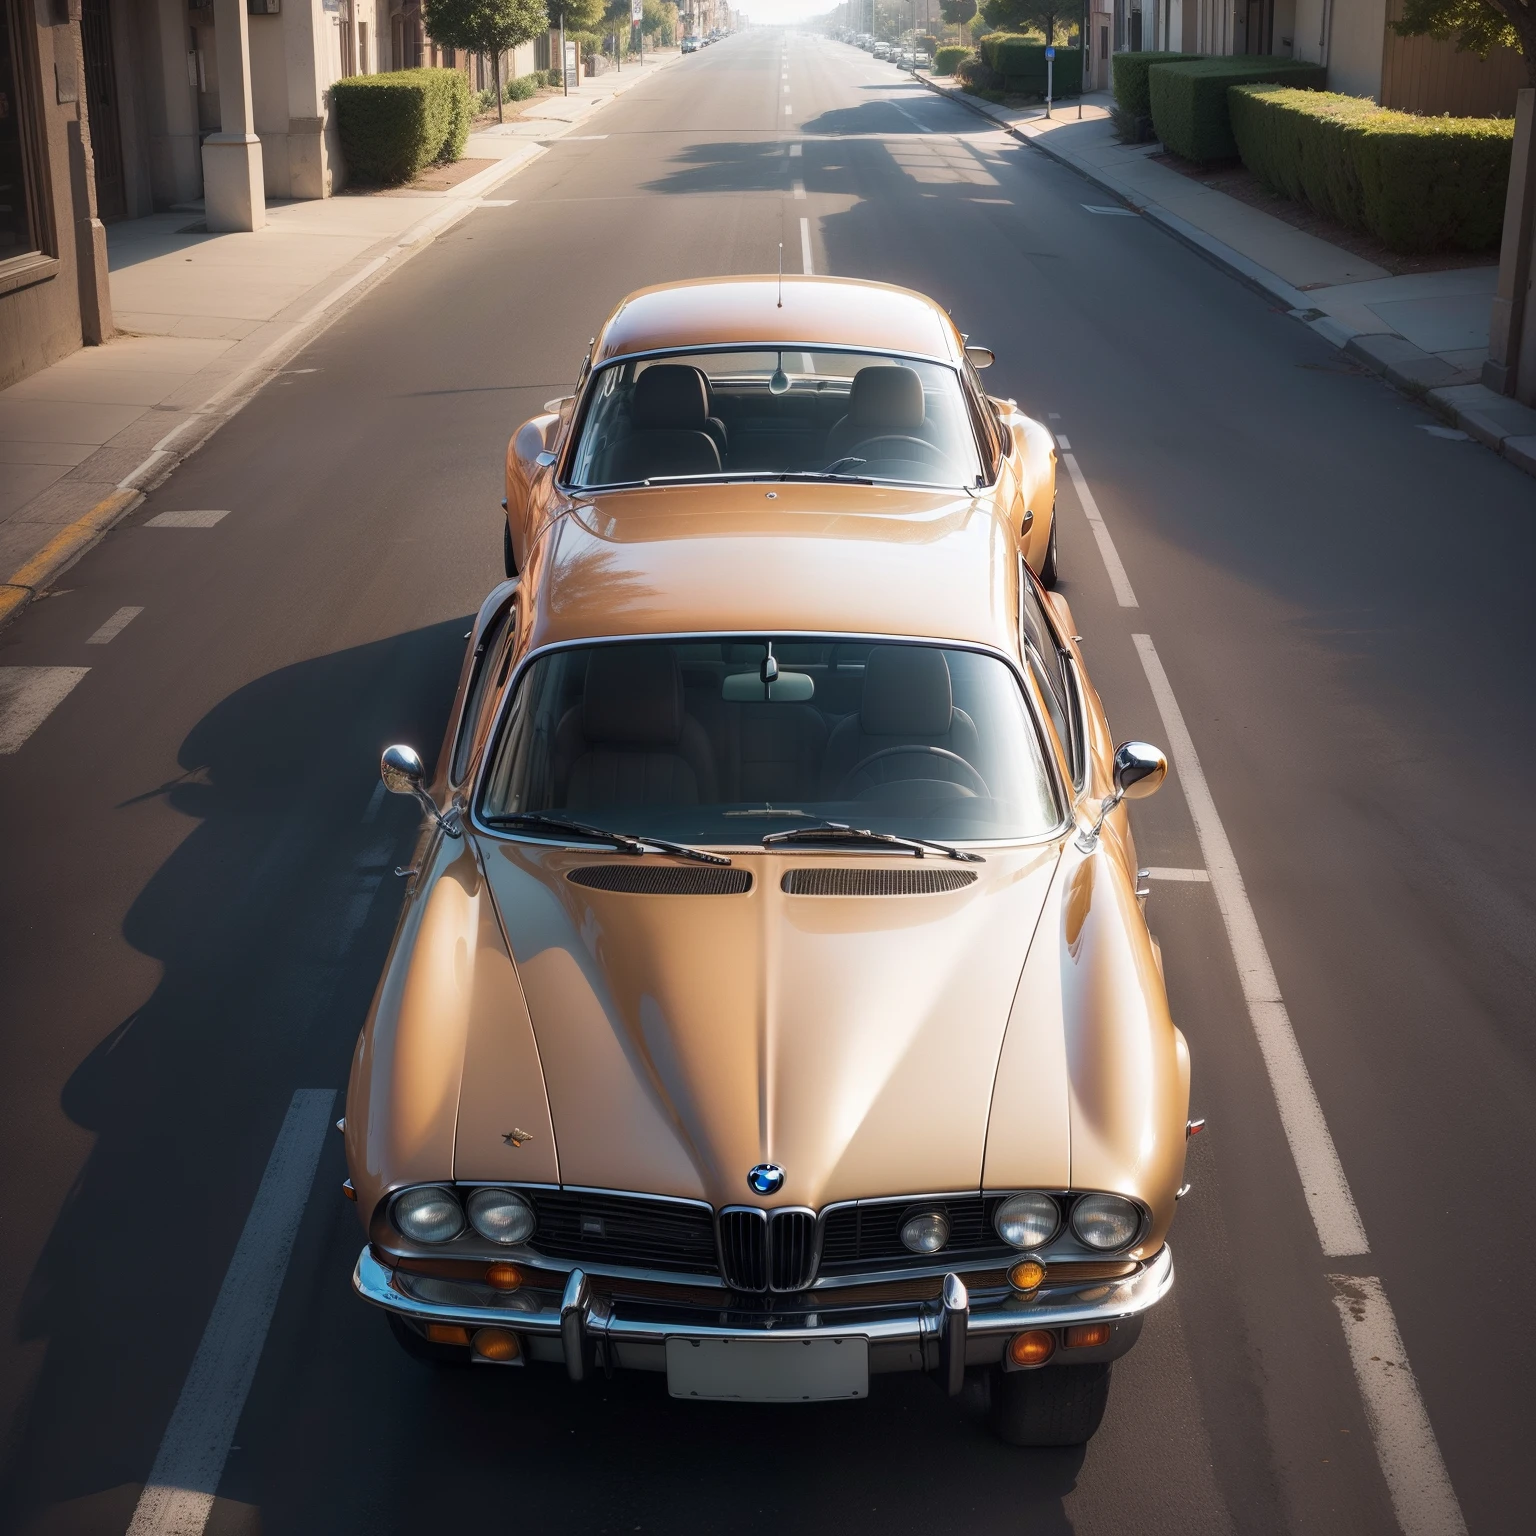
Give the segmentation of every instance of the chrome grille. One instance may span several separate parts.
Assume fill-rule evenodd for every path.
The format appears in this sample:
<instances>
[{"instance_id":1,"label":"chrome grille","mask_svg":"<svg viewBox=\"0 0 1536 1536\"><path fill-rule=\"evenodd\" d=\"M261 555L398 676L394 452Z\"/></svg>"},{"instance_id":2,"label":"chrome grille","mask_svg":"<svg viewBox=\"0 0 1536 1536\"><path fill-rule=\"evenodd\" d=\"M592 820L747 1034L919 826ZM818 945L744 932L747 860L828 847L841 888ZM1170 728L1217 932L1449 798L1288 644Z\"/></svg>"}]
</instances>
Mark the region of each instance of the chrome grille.
<instances>
[{"instance_id":1,"label":"chrome grille","mask_svg":"<svg viewBox=\"0 0 1536 1536\"><path fill-rule=\"evenodd\" d=\"M766 1290L768 1285L767 1223L763 1212L751 1209L728 1209L721 1213L719 1219L720 1272L727 1284L738 1291L759 1292Z\"/></svg>"},{"instance_id":2,"label":"chrome grille","mask_svg":"<svg viewBox=\"0 0 1536 1536\"><path fill-rule=\"evenodd\" d=\"M992 1213L999 1200L994 1197L968 1197L943 1200L912 1200L858 1204L829 1211L824 1221L820 1267L822 1274L849 1273L1007 1256L1015 1252L998 1237L992 1225ZM944 1248L931 1255L914 1254L901 1243L900 1230L904 1215L917 1208L943 1208L950 1222L950 1238Z\"/></svg>"},{"instance_id":3,"label":"chrome grille","mask_svg":"<svg viewBox=\"0 0 1536 1536\"><path fill-rule=\"evenodd\" d=\"M573 1191L520 1190L534 1207L538 1227L528 1246L552 1257L697 1274L713 1274L718 1271L711 1210L705 1204Z\"/></svg>"},{"instance_id":4,"label":"chrome grille","mask_svg":"<svg viewBox=\"0 0 1536 1536\"><path fill-rule=\"evenodd\" d=\"M806 1289L815 1277L817 1253L815 1215L808 1211L786 1210L772 1213L769 1225L769 1281L771 1289L778 1292L790 1292Z\"/></svg>"}]
</instances>

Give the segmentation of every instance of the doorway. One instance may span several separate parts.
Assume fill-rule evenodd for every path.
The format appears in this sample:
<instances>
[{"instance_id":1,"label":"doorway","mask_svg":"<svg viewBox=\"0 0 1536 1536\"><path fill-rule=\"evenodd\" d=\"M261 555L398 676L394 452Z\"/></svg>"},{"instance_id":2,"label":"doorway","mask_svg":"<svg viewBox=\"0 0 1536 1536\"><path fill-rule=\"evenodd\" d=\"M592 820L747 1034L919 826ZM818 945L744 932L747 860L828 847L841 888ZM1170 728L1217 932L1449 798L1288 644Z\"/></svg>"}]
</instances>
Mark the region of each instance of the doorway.
<instances>
[{"instance_id":1,"label":"doorway","mask_svg":"<svg viewBox=\"0 0 1536 1536\"><path fill-rule=\"evenodd\" d=\"M124 170L117 87L108 0L82 0L81 29L85 71L87 109L95 175L98 217L104 222L122 219L126 213Z\"/></svg>"}]
</instances>

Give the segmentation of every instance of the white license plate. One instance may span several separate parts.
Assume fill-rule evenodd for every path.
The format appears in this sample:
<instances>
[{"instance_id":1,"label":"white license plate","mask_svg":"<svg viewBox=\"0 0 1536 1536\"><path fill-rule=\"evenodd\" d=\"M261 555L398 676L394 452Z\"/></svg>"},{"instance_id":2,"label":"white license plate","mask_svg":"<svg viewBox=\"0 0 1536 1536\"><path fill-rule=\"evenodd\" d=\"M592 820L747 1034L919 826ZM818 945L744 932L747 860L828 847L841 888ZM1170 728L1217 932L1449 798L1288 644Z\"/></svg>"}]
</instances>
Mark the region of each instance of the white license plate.
<instances>
[{"instance_id":1,"label":"white license plate","mask_svg":"<svg viewBox=\"0 0 1536 1536\"><path fill-rule=\"evenodd\" d=\"M868 1396L868 1338L854 1336L808 1340L761 1338L667 1338L666 1353L669 1393L678 1398L756 1402L796 1402L863 1398Z\"/></svg>"}]
</instances>

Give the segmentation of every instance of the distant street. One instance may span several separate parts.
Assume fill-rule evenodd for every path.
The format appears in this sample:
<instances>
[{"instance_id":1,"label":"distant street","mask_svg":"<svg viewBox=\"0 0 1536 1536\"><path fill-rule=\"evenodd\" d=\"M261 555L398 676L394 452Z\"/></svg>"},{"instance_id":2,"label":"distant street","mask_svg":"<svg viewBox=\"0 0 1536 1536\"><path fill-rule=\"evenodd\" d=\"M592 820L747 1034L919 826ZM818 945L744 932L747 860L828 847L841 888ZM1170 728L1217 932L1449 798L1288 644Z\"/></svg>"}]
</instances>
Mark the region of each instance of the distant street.
<instances>
[{"instance_id":1,"label":"distant street","mask_svg":"<svg viewBox=\"0 0 1536 1536\"><path fill-rule=\"evenodd\" d=\"M1434 418L1143 219L1098 214L1105 193L868 54L812 36L759 27L680 60L591 117L348 311L0 638L0 666L89 668L36 731L0 760L7 871L0 903L0 1425L0 1529L35 1536L121 1536L133 1518L295 1091L331 1090L340 1116L350 1055L390 941L418 812L376 788L382 743L438 750L471 616L502 568L502 461L509 432L573 383L589 337L624 293L672 279L784 269L898 282L931 294L999 360L984 381L1061 434L1092 503L1061 473L1061 583L1116 733L1172 746L1165 677L1204 776L1180 775L1132 816L1175 1014L1194 1055L1193 1114L1209 1117L1172 1234L1178 1282L1116 1374L1104 1428L1084 1451L1012 1451L919 1376L877 1377L869 1402L798 1409L700 1407L671 1400L659 1375L572 1384L553 1367L435 1373L407 1358L349 1285L362 1237L337 1135L329 1133L207 1529L211 1536L461 1531L1172 1536L1399 1531L1330 1276L1380 1279L1469 1531L1527 1532L1536 1227L1526 1219L1536 1167L1536 813L1522 767L1536 761L1533 481L1483 448L1421 431ZM1368 1255L1324 1256L1211 881L1202 791L1219 814L1367 1238ZM1115 586L1087 513L1101 517L1135 606ZM225 511L211 526L147 527L162 512Z\"/></svg>"}]
</instances>

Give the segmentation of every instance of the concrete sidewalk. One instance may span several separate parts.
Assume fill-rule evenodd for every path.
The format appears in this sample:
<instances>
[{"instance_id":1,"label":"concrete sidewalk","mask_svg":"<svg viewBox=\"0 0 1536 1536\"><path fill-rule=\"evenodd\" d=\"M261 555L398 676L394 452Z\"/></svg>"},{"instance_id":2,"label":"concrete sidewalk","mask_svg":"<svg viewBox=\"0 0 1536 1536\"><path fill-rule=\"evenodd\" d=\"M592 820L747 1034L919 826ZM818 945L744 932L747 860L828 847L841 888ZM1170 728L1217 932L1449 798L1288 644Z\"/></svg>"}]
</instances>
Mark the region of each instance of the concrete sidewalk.
<instances>
[{"instance_id":1,"label":"concrete sidewalk","mask_svg":"<svg viewBox=\"0 0 1536 1536\"><path fill-rule=\"evenodd\" d=\"M1155 161L1161 145L1124 145L1114 137L1108 92L1090 93L1079 102L1059 103L1048 120L1042 107L1016 109L997 106L962 91L953 80L917 75L918 79L1046 152L1285 308L1293 317L1527 472L1536 475L1536 412L1481 385L1481 365L1487 355L1490 311L1497 280L1497 265L1400 276Z\"/></svg>"},{"instance_id":2,"label":"concrete sidewalk","mask_svg":"<svg viewBox=\"0 0 1536 1536\"><path fill-rule=\"evenodd\" d=\"M486 163L459 184L438 191L403 189L267 205L267 226L257 232L210 236L197 205L107 227L110 280L117 336L104 346L86 348L0 392L0 575L0 622L18 609L206 438L324 324L387 272L485 200L500 200L500 184L608 102L681 57L671 50L584 82L570 93L537 98L515 119L470 134L464 159Z\"/></svg>"}]
</instances>

